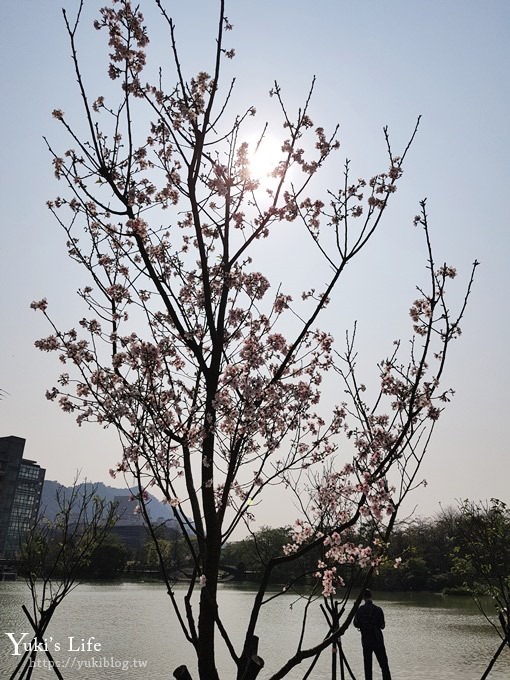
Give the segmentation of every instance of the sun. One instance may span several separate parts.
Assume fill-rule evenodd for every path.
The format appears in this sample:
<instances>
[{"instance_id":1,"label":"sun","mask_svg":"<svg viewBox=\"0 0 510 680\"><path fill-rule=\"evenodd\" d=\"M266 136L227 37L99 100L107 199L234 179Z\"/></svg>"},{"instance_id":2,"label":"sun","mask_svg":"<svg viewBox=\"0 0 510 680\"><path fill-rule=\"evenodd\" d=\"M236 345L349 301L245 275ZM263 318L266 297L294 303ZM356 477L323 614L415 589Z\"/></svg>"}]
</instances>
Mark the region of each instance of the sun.
<instances>
[{"instance_id":1,"label":"sun","mask_svg":"<svg viewBox=\"0 0 510 680\"><path fill-rule=\"evenodd\" d=\"M250 173L251 178L257 180L263 185L268 183L272 173L278 165L283 160L283 153L281 150L281 144L273 134L265 133L262 138L254 138L248 140L248 154Z\"/></svg>"}]
</instances>

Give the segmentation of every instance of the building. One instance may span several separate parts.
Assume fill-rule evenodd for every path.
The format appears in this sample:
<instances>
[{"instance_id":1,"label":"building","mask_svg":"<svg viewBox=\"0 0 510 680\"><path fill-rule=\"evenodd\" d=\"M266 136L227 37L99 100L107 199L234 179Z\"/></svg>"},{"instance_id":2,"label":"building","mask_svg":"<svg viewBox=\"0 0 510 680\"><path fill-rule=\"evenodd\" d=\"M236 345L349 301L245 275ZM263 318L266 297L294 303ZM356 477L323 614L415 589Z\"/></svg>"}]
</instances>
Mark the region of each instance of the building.
<instances>
[{"instance_id":1,"label":"building","mask_svg":"<svg viewBox=\"0 0 510 680\"><path fill-rule=\"evenodd\" d=\"M19 553L20 544L26 532L30 530L37 517L44 478L45 470L33 461L22 458L26 440L15 436L0 437L0 560L15 560Z\"/></svg>"},{"instance_id":2,"label":"building","mask_svg":"<svg viewBox=\"0 0 510 680\"><path fill-rule=\"evenodd\" d=\"M122 544L133 554L142 549L151 538L150 533L142 513L139 510L139 504L135 497L131 495L116 495L114 500L116 507L116 513L118 518L112 529L112 534L117 537ZM174 540L181 535L179 528L175 520L159 517L156 521L151 515L150 501L149 500L147 511L151 520L152 527L156 529L160 538L164 538L168 540Z\"/></svg>"},{"instance_id":3,"label":"building","mask_svg":"<svg viewBox=\"0 0 510 680\"><path fill-rule=\"evenodd\" d=\"M114 501L118 518L111 531L112 535L118 538L121 543L128 549L130 554L133 554L140 550L150 538L142 514L137 511L138 507L138 502L134 500L132 496L126 495L116 495Z\"/></svg>"}]
</instances>

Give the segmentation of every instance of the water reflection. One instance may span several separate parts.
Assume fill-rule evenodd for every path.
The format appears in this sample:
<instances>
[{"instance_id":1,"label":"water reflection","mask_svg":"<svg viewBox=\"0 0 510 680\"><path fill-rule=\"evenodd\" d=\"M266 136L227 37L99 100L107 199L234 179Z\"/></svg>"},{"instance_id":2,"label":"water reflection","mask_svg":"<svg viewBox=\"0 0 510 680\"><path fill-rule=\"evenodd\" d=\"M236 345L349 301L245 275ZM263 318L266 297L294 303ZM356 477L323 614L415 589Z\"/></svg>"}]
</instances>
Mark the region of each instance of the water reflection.
<instances>
[{"instance_id":1,"label":"water reflection","mask_svg":"<svg viewBox=\"0 0 510 680\"><path fill-rule=\"evenodd\" d=\"M171 611L170 601L161 584L146 583L84 584L71 594L58 611L47 635L50 645L59 642L61 649L54 657L67 667L62 671L66 680L115 680L168 679L177 665L185 663L193 667L194 659ZM386 619L385 641L394 680L478 680L499 644L499 639L468 598L448 598L427 594L382 594L376 601L384 608ZM290 593L266 606L261 619L259 633L261 640L259 652L267 663L259 678L265 680L294 652L301 622L302 604ZM7 678L15 667L16 657L12 656L13 647L5 633L11 632L17 637L30 630L21 610L21 603L28 603L28 594L24 583L0 583L0 677ZM247 622L253 595L249 590L224 586L221 595L221 614L231 627L235 644L240 645ZM343 639L343 649L357 679L362 680L362 660L359 633L351 627ZM310 613L308 642L317 642L326 632L325 620L317 608ZM501 680L510 678L510 651L505 649L491 674L491 680ZM315 680L330 680L331 652L323 654L311 677ZM92 638L102 646L98 652L74 652L67 650L70 635L75 645ZM233 680L226 650L221 649L218 656L225 680ZM38 668L33 680L54 680L55 676L46 668ZM304 676L306 665L286 676L291 680L299 680Z\"/></svg>"}]
</instances>

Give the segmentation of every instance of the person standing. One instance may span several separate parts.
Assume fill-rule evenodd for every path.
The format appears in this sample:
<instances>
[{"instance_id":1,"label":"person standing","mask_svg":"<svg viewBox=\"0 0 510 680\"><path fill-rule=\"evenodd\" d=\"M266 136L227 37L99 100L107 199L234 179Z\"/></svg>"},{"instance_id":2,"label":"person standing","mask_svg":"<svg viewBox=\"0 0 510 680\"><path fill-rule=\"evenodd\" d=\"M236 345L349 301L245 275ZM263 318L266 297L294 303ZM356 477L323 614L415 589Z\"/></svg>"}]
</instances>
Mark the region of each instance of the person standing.
<instances>
[{"instance_id":1,"label":"person standing","mask_svg":"<svg viewBox=\"0 0 510 680\"><path fill-rule=\"evenodd\" d=\"M370 590L366 589L363 594L364 604L359 607L354 618L354 626L360 630L363 653L364 664L365 680L372 680L372 668L373 654L375 654L382 672L382 680L391 680L391 676L389 668L382 630L385 628L385 622L383 610L372 602L372 594Z\"/></svg>"}]
</instances>

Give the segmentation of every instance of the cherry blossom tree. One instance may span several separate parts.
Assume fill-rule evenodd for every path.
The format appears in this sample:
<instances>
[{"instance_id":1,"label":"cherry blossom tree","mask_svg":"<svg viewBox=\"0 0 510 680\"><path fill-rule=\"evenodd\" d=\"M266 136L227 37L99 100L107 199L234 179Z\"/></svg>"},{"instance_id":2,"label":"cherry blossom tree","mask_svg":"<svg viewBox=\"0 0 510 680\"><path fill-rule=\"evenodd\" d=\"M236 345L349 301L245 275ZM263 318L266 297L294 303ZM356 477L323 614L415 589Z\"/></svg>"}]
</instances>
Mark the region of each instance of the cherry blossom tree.
<instances>
[{"instance_id":1,"label":"cherry blossom tree","mask_svg":"<svg viewBox=\"0 0 510 680\"><path fill-rule=\"evenodd\" d=\"M339 147L336 129L328 132L310 119L312 88L293 117L277 82L270 91L284 124L279 160L266 178L254 176L253 161L267 132L262 125L258 143L249 141L256 110L250 103L242 113L230 114L234 82L225 86L220 78L223 62L236 56L226 39L232 28L220 0L211 69L189 76L180 60L175 24L160 0L154 0L169 35L171 76L161 69L152 82L147 57L149 37L141 12L127 0L117 0L102 10L94 25L109 39L109 93L89 95L77 49L83 3L74 18L63 11L87 130L79 132L60 108L52 113L72 140L64 154L48 143L56 176L68 189L47 204L67 236L68 255L82 267L88 279L79 293L86 310L78 329L62 330L49 312L46 299L32 304L48 318L53 334L35 343L42 351L56 351L65 369L47 395L81 423L92 421L117 430L124 453L111 475L135 475L139 489L139 509L150 521L145 505L149 487L158 489L179 522L193 562L193 573L183 599L167 577L168 595L186 638L197 654L198 678L219 679L215 646L220 638L233 664L227 677L255 678L263 663L257 652L257 626L273 568L320 552L311 576L320 584L313 592L325 602L330 631L307 647L302 635L288 661L271 660L270 678L282 678L297 665L338 644L359 602L351 603L339 573L343 564L363 567L367 579L384 557L385 545L405 497L419 482L417 474L435 424L452 391L441 383L449 346L459 334L476 262L454 313L445 295L456 272L450 265L435 265L425 202L413 222L423 230L428 281L419 289L410 311L412 324L410 344L396 343L377 367L371 389L361 384L356 367L355 333L349 333L344 349L337 348L329 331L319 327L319 317L334 306L343 273L374 235L403 174L404 165L418 125L400 155L393 153L388 131L384 130L387 152L384 170L366 179L352 179L346 162L339 187L326 190L320 182L321 171ZM241 648L237 648L222 614L218 585L221 548L240 525L253 526L255 507L275 484L295 499L300 512L285 552L268 558ZM273 242L287 225L292 225L292 242L318 262L297 294L284 280L271 284L259 265L267 261ZM323 385L337 385L338 404L323 398Z\"/></svg>"}]
</instances>

